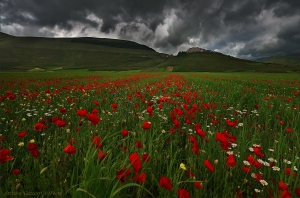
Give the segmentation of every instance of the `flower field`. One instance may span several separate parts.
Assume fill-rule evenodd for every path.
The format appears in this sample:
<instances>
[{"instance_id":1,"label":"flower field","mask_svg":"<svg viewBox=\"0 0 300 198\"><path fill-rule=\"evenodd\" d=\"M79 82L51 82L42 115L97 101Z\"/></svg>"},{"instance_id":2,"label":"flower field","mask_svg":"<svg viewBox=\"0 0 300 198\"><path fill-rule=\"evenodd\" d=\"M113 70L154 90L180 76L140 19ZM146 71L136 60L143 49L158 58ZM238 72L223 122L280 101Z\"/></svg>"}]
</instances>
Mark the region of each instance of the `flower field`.
<instances>
[{"instance_id":1,"label":"flower field","mask_svg":"<svg viewBox=\"0 0 300 198\"><path fill-rule=\"evenodd\" d=\"M258 74L162 73L128 73L121 75L114 74L84 75L73 74L68 76L60 74L48 76L44 74L39 76L19 75L2 75L0 85L0 145L0 169L1 197L9 196L64 197L296 197L300 197L300 159L300 113L299 75L291 74Z\"/></svg>"}]
</instances>

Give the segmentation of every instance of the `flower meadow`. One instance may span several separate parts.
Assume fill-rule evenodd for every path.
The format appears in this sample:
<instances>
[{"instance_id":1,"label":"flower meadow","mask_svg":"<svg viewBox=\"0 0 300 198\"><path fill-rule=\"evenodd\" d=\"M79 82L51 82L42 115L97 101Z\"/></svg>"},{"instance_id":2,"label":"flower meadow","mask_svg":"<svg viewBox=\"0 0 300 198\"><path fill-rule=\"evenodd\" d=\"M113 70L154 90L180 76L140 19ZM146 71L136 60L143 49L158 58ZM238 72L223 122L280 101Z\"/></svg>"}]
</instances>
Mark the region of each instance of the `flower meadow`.
<instances>
[{"instance_id":1,"label":"flower meadow","mask_svg":"<svg viewBox=\"0 0 300 198\"><path fill-rule=\"evenodd\" d=\"M254 74L168 73L127 73L123 75L116 73L106 74L64 75L60 74L49 76L45 75L35 76L21 75L1 76L0 113L0 168L1 197L11 195L46 197L56 196L65 197L289 197L300 197L299 159L300 155L300 113L299 75L291 74Z\"/></svg>"}]
</instances>

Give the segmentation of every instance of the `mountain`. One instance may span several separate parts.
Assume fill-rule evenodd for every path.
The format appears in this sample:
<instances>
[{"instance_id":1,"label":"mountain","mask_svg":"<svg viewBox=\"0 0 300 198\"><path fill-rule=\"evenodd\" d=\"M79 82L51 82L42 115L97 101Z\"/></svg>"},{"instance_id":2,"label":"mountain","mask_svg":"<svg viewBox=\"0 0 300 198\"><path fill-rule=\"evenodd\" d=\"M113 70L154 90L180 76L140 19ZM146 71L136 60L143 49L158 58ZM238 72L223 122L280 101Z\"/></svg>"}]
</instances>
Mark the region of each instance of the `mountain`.
<instances>
[{"instance_id":1,"label":"mountain","mask_svg":"<svg viewBox=\"0 0 300 198\"><path fill-rule=\"evenodd\" d=\"M152 71L156 72L159 71L192 72L200 71L211 72L292 72L299 71L298 65L283 65L275 63L261 63L248 60L240 59L198 47L191 48L184 52L179 52L177 56L159 53L147 46L130 41L115 39L85 37L75 38L54 38L32 37L16 37L0 32L0 71L48 71L76 69L87 69L93 71L122 71L129 70Z\"/></svg>"}]
</instances>

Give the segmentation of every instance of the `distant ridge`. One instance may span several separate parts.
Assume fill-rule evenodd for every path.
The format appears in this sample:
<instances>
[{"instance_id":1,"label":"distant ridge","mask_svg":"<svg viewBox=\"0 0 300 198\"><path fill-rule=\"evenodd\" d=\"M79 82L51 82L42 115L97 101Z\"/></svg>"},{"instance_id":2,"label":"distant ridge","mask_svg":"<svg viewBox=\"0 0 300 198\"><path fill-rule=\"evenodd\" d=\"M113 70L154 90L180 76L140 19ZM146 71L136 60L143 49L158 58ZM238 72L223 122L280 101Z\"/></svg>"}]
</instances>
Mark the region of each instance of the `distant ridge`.
<instances>
[{"instance_id":1,"label":"distant ridge","mask_svg":"<svg viewBox=\"0 0 300 198\"><path fill-rule=\"evenodd\" d=\"M274 72L278 73L289 72L297 72L300 70L299 65L283 65L275 63L261 63L237 58L217 52L197 47L191 48L184 52L180 52L175 56L157 52L148 46L139 44L135 42L117 39L97 38L89 37L67 38L22 37L12 36L4 33L0 33L0 72L6 71L15 72L19 71L42 72L68 70L83 69L93 71L124 71L129 70L159 72L163 71L172 72Z\"/></svg>"}]
</instances>

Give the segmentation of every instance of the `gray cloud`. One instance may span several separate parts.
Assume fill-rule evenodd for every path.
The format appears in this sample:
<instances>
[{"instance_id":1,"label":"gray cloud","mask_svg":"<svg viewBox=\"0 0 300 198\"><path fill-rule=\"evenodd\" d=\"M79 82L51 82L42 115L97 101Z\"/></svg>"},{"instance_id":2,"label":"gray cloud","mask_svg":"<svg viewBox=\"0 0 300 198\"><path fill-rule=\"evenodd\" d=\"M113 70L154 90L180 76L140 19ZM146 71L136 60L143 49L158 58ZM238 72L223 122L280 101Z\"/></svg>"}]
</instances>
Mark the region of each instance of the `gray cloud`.
<instances>
[{"instance_id":1,"label":"gray cloud","mask_svg":"<svg viewBox=\"0 0 300 198\"><path fill-rule=\"evenodd\" d=\"M106 37L132 40L147 45L160 52L169 53L175 53L193 46L197 46L218 51L235 56L251 58L281 54L299 53L300 45L300 1L268 0L250 0L246 1L234 0L214 0L210 1L202 0L191 0L187 1L181 0L144 1L138 0L116 0L112 1L104 0L97 1L91 0L71 0L54 0L50 1L36 0L2 0L0 4L1 8L1 31L18 36L72 37L80 36Z\"/></svg>"}]
</instances>

